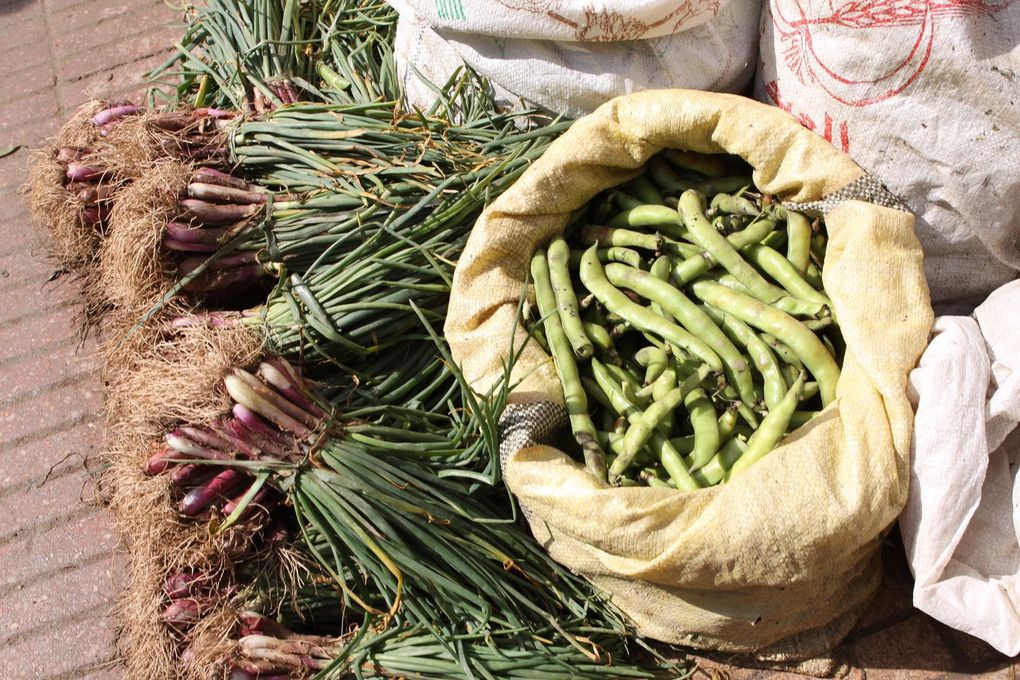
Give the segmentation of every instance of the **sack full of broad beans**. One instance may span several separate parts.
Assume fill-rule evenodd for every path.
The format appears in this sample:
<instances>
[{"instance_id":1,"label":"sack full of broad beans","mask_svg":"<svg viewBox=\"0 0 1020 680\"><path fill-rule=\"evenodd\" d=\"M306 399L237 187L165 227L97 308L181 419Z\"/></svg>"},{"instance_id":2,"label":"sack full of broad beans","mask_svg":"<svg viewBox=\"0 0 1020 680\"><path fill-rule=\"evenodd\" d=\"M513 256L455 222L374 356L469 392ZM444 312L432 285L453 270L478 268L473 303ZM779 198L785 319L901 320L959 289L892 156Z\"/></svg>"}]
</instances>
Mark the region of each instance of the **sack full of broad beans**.
<instances>
[{"instance_id":1,"label":"sack full of broad beans","mask_svg":"<svg viewBox=\"0 0 1020 680\"><path fill-rule=\"evenodd\" d=\"M605 589L644 635L670 643L747 653L785 663L824 654L850 630L881 582L879 543L906 503L912 414L906 392L908 375L924 348L933 317L913 217L880 183L785 112L738 96L663 89L616 98L575 123L478 221L456 270L445 332L456 360L477 391L511 385L500 436L506 483L519 500L536 537L556 559Z\"/></svg>"},{"instance_id":2,"label":"sack full of broad beans","mask_svg":"<svg viewBox=\"0 0 1020 680\"><path fill-rule=\"evenodd\" d=\"M1020 135L1020 3L1003 0L836 0L767 0L762 11L760 52L754 97L787 110L808 127L828 139L869 172L883 179L917 216L917 233L925 252L925 269L935 309L941 314L967 314L994 289L1020 275L1020 158L1016 152Z\"/></svg>"},{"instance_id":3,"label":"sack full of broad beans","mask_svg":"<svg viewBox=\"0 0 1020 680\"><path fill-rule=\"evenodd\" d=\"M441 84L466 63L489 80L498 101L511 105L539 106L556 113L574 116L586 114L615 96L651 88L684 88L731 92L741 92L753 77L757 51L757 28L761 4L752 0L635 0L594 3L584 0L497 0L483 4L453 0L392 0L400 15L394 46L395 59L408 104L428 109L438 94L426 81Z\"/></svg>"}]
</instances>

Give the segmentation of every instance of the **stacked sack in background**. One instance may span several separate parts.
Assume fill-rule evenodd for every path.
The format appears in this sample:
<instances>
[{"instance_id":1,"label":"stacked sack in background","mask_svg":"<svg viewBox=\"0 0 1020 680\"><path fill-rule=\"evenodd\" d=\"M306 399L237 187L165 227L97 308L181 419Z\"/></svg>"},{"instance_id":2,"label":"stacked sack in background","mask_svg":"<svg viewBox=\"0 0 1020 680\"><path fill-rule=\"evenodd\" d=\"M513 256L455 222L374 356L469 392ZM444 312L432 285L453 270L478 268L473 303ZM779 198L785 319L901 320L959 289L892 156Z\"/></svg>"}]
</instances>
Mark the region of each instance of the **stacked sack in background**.
<instances>
[{"instance_id":1,"label":"stacked sack in background","mask_svg":"<svg viewBox=\"0 0 1020 680\"><path fill-rule=\"evenodd\" d=\"M925 250L925 270L937 312L968 313L995 288L1017 277L1020 264L1020 160L1016 152L1020 128L1020 3L977 0L856 0L834 3L821 0L768 0L761 16L761 52L754 96L794 114L806 127L825 137L882 181L918 215L917 233Z\"/></svg>"},{"instance_id":2,"label":"stacked sack in background","mask_svg":"<svg viewBox=\"0 0 1020 680\"><path fill-rule=\"evenodd\" d=\"M444 82L464 62L489 79L500 99L512 104L521 101L570 116L585 115L615 96L647 89L680 88L739 93L750 83L757 54L756 33L760 4L749 0L686 0L672 3L665 0L612 1L595 4L578 0L499 0L481 5L453 0L432 3L419 0L397 0L392 3L400 14L395 47L398 67L410 104L426 109L437 96L414 75L417 70L433 82Z\"/></svg>"}]
</instances>

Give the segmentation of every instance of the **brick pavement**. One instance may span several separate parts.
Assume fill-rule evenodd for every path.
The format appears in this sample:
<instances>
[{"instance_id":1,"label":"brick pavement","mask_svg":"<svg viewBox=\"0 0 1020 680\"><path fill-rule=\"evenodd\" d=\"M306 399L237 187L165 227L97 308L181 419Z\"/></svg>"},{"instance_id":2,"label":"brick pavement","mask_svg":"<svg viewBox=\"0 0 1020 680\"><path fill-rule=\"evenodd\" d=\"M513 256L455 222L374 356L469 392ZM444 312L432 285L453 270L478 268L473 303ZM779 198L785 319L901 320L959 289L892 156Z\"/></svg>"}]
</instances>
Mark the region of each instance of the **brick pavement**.
<instances>
[{"instance_id":1,"label":"brick pavement","mask_svg":"<svg viewBox=\"0 0 1020 680\"><path fill-rule=\"evenodd\" d=\"M113 621L107 614L119 590L125 561L110 514L88 501L94 493L87 470L97 465L92 458L102 446L102 392L91 344L79 349L73 324L77 283L66 276L54 278L55 266L46 256L45 238L31 228L20 192L29 148L38 146L90 94L107 97L138 96L140 75L165 59L180 31L174 13L159 0L0 0L0 67L7 95L0 103L0 148L21 144L26 148L0 161L0 519L0 680L106 678L122 678L116 656Z\"/></svg>"},{"instance_id":2,"label":"brick pavement","mask_svg":"<svg viewBox=\"0 0 1020 680\"><path fill-rule=\"evenodd\" d=\"M0 518L0 658L0 680L47 678L51 680L121 678L113 637L114 621L106 614L118 591L124 563L112 521L105 511L84 501L91 495L88 461L101 447L101 388L90 346L79 349L74 337L75 283L64 276L51 281L55 266L47 258L44 238L31 229L19 194L27 155L24 150L0 160ZM137 94L140 74L164 60L180 30L168 25L175 17L160 0L0 0L0 67L9 96L0 102L0 148L17 143L34 148L90 94L113 97ZM842 649L859 676L878 680L948 680L967 677L1016 680L1016 666L979 641L934 622L910 606L910 578L898 546L886 549L886 580L879 598ZM704 661L706 678L716 669L719 675L737 680L792 680L797 675L729 667L726 656Z\"/></svg>"}]
</instances>

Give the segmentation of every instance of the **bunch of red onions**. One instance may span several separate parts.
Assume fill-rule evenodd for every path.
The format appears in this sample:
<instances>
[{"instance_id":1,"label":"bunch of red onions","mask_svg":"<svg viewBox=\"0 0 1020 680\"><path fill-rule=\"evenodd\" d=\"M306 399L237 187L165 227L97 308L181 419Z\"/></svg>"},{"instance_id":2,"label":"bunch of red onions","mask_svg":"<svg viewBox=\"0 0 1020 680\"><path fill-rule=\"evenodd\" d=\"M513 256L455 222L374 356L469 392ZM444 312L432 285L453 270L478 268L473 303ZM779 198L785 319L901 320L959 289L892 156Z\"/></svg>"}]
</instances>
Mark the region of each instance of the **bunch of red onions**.
<instances>
[{"instance_id":1,"label":"bunch of red onions","mask_svg":"<svg viewBox=\"0 0 1020 680\"><path fill-rule=\"evenodd\" d=\"M64 146L57 149L56 160L65 169L64 184L65 189L76 196L81 205L81 219L87 226L96 226L105 223L109 216L111 198L115 188L110 183L111 173L108 167L99 159L97 148L93 146ZM128 117L142 112L142 108L126 103L111 106L99 112L90 119L90 123L97 128L99 136L105 137Z\"/></svg>"},{"instance_id":2,"label":"bunch of red onions","mask_svg":"<svg viewBox=\"0 0 1020 680\"><path fill-rule=\"evenodd\" d=\"M205 265L203 271L187 282L184 287L187 292L209 294L223 294L240 292L252 286L266 273L254 251L246 251L222 257L207 263L207 259L254 217L259 214L269 195L255 185L210 167L201 167L193 171L186 190L186 196L178 201L178 218L166 225L162 246L167 250L182 255L177 268L183 278Z\"/></svg>"},{"instance_id":3,"label":"bunch of red onions","mask_svg":"<svg viewBox=\"0 0 1020 680\"><path fill-rule=\"evenodd\" d=\"M249 519L256 512L269 512L280 503L281 497L275 490L257 483L243 468L215 464L222 461L245 460L287 461L303 455L302 448L326 420L327 413L317 405L301 376L287 361L271 357L260 364L257 375L236 368L224 378L225 388L234 402L230 415L205 424L183 424L164 436L165 444L146 462L145 473L151 475L169 472L173 486L183 493L177 508L184 516L195 517L215 508L227 517L239 512L235 520Z\"/></svg>"},{"instance_id":4,"label":"bunch of red onions","mask_svg":"<svg viewBox=\"0 0 1020 680\"><path fill-rule=\"evenodd\" d=\"M325 669L333 660L337 653L333 646L337 639L320 636L296 634L272 619L253 612L244 612L241 616L241 636L229 678L233 680L285 680L305 671Z\"/></svg>"}]
</instances>

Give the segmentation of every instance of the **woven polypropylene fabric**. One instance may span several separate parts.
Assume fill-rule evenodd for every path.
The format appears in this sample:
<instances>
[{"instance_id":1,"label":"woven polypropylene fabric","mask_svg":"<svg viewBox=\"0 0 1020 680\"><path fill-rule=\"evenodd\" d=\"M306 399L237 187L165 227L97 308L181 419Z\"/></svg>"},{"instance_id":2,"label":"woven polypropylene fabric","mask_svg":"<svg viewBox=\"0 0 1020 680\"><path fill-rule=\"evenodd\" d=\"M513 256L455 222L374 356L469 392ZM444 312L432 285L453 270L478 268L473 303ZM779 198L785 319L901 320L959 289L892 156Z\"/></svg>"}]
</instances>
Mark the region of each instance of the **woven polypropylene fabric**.
<instances>
[{"instance_id":1,"label":"woven polypropylene fabric","mask_svg":"<svg viewBox=\"0 0 1020 680\"><path fill-rule=\"evenodd\" d=\"M444 331L454 357L469 382L482 393L505 379L510 347L513 351L511 405L504 426L504 470L507 487L516 495L536 537L553 558L605 589L642 634L667 642L788 659L810 657L831 648L848 631L877 588L881 574L878 553L881 537L901 511L906 500L913 413L906 395L907 375L925 346L933 317L912 215L902 210L853 162L785 112L735 96L680 90L643 92L614 100L574 124L513 186L490 205L477 222L456 269ZM547 439L558 420L548 403L564 404L563 391L552 360L519 323L520 298L527 285L531 254L565 229L572 214L603 191L634 178L653 155L667 148L740 155L753 168L756 187L788 204L823 203L829 237L825 282L848 346L834 402L757 465L729 483L691 493L659 488L609 486Z\"/></svg>"},{"instance_id":2,"label":"woven polypropylene fabric","mask_svg":"<svg viewBox=\"0 0 1020 680\"><path fill-rule=\"evenodd\" d=\"M784 204L790 209L806 213L815 216L824 216L845 202L850 200L861 201L910 213L906 205L886 188L881 182L869 175L865 175L850 183L845 187L829 194L817 201Z\"/></svg>"}]
</instances>

